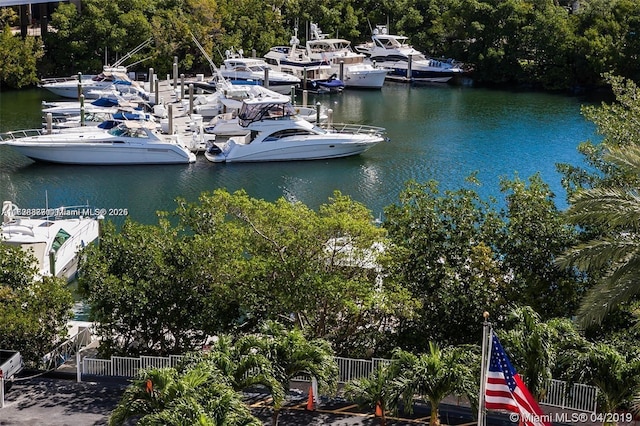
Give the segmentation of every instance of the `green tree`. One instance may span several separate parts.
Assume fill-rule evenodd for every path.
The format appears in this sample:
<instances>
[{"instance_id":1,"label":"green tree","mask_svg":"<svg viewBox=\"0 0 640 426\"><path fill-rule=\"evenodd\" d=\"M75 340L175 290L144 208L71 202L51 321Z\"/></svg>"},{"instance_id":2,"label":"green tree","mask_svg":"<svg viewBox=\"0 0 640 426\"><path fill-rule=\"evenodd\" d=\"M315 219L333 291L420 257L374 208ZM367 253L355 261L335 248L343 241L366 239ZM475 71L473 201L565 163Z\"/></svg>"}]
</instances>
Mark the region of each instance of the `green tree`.
<instances>
[{"instance_id":1,"label":"green tree","mask_svg":"<svg viewBox=\"0 0 640 426\"><path fill-rule=\"evenodd\" d=\"M20 351L27 365L33 368L40 368L43 356L50 352L61 339L68 335L67 323L72 317L73 298L65 280L58 278L46 277L34 279L37 271L35 258L16 247L0 244L0 312L0 347Z\"/></svg>"},{"instance_id":2,"label":"green tree","mask_svg":"<svg viewBox=\"0 0 640 426\"><path fill-rule=\"evenodd\" d=\"M330 340L339 354L357 355L387 345L393 335L387 326L398 318L410 315L415 304L406 290L392 281L380 280L384 261L385 231L375 225L370 210L338 192L316 212L299 202L290 202L282 198L273 203L250 198L244 190L231 194L221 189L210 194L203 194L198 203L181 202L176 213L184 224L204 239L210 239L226 246L231 254L218 264L230 287L236 289L242 298L242 310L247 313L247 326L255 326L266 319L276 320L290 316L312 336Z\"/></svg>"},{"instance_id":3,"label":"green tree","mask_svg":"<svg viewBox=\"0 0 640 426\"><path fill-rule=\"evenodd\" d=\"M566 267L573 266L593 274L599 281L591 288L584 299L578 312L579 317L585 326L602 320L604 315L616 307L636 297L640 292L640 284L637 278L640 267L639 254L640 245L637 240L639 201L637 190L626 185L599 187L580 191L573 195L567 214L570 221L581 226L591 226L601 230L590 240L570 248L558 261L559 265ZM627 147L611 149L604 160L636 176L640 176L640 146L635 145Z\"/></svg>"},{"instance_id":4,"label":"green tree","mask_svg":"<svg viewBox=\"0 0 640 426\"><path fill-rule=\"evenodd\" d=\"M542 322L539 315L530 307L522 307L511 310L505 331L499 332L498 334L502 343L509 351L510 358L519 373L523 375L528 389L536 400L544 399L546 393L546 386L551 377L552 369L556 361L556 353L554 345L554 334L552 328L546 323Z\"/></svg>"},{"instance_id":5,"label":"green tree","mask_svg":"<svg viewBox=\"0 0 640 426\"><path fill-rule=\"evenodd\" d=\"M637 358L628 359L611 346L603 343L589 344L580 350L568 351L560 363L566 367L564 377L570 381L594 385L598 388L600 401L599 412L614 412L621 407L630 403L634 391L640 384L639 376L640 370L640 362Z\"/></svg>"},{"instance_id":6,"label":"green tree","mask_svg":"<svg viewBox=\"0 0 640 426\"><path fill-rule=\"evenodd\" d=\"M513 181L502 180L501 185L502 192L506 194L506 207L502 213L506 224L502 231L502 237L496 242L503 256L502 267L513 277L506 289L506 299L522 305L529 305L546 319L574 314L585 291L581 277L572 270L557 268L555 261L565 250L578 242L577 232L555 205L554 196L547 185L536 173L525 182L517 177Z\"/></svg>"},{"instance_id":7,"label":"green tree","mask_svg":"<svg viewBox=\"0 0 640 426\"><path fill-rule=\"evenodd\" d=\"M372 373L369 377L351 380L345 384L344 390L344 394L346 398L355 402L362 408L374 409L380 420L380 425L385 426L387 423L386 411L390 408L395 408L395 404L397 397L392 386L392 378L389 373L390 369L386 366L379 365Z\"/></svg>"},{"instance_id":8,"label":"green tree","mask_svg":"<svg viewBox=\"0 0 640 426\"><path fill-rule=\"evenodd\" d=\"M429 352L416 355L412 353L398 349L394 353L390 368L394 377L394 386L402 396L406 409L411 412L414 395L422 395L428 399L431 409L430 426L440 426L439 409L439 404L446 397L450 395L466 396L472 403L477 400L478 395L477 376L470 366L479 359L470 351L461 347L449 347L442 349L430 341Z\"/></svg>"},{"instance_id":9,"label":"green tree","mask_svg":"<svg viewBox=\"0 0 640 426\"><path fill-rule=\"evenodd\" d=\"M283 404L286 390L277 379L274 367L269 358L260 351L264 346L263 336L247 335L242 335L235 339L230 336L224 335L219 337L203 352L188 353L187 360L183 362L183 366L194 365L205 363L213 367L225 376L230 386L236 391L243 391L253 386L260 385L269 389L275 405Z\"/></svg>"},{"instance_id":10,"label":"green tree","mask_svg":"<svg viewBox=\"0 0 640 426\"><path fill-rule=\"evenodd\" d=\"M261 351L273 364L276 379L284 389L289 389L290 381L295 377L302 374L315 378L318 382L319 392L326 394L332 394L336 391L338 376L338 367L334 358L334 353L328 341L321 339L306 339L302 331L296 328L289 330L279 323L268 321L262 328L260 335L263 341ZM277 426L279 416L283 401L278 401L274 397L273 406L272 426Z\"/></svg>"},{"instance_id":11,"label":"green tree","mask_svg":"<svg viewBox=\"0 0 640 426\"><path fill-rule=\"evenodd\" d=\"M39 38L29 37L22 39L18 36L14 36L11 31L10 27L6 24L0 34L0 57L2 57L2 61L0 61L0 89L5 88L11 88L15 89L35 84L39 81L37 74L37 62L44 54Z\"/></svg>"},{"instance_id":12,"label":"green tree","mask_svg":"<svg viewBox=\"0 0 640 426\"><path fill-rule=\"evenodd\" d=\"M435 182L421 184L410 182L400 196L400 204L386 207L384 227L389 231L391 263L387 279L407 288L423 303L416 316L399 323L401 348L424 351L430 340L454 344L479 342L481 330L476 321L481 311L497 312L502 310L508 275L501 268L498 253L493 250L497 236L503 224L495 211L472 190L447 191L441 196Z\"/></svg>"},{"instance_id":13,"label":"green tree","mask_svg":"<svg viewBox=\"0 0 640 426\"><path fill-rule=\"evenodd\" d=\"M145 370L125 391L121 399L109 419L109 425L124 425L131 419L137 419L136 425L182 425L187 424L213 426L219 425L238 426L258 426L262 424L257 418L253 417L240 395L226 383L226 378L217 371L204 364L199 364L181 373L171 368Z\"/></svg>"},{"instance_id":14,"label":"green tree","mask_svg":"<svg viewBox=\"0 0 640 426\"><path fill-rule=\"evenodd\" d=\"M113 224L106 223L100 246L90 248L82 265L83 273L79 280L78 290L90 306L91 319L97 323L96 331L102 338L101 350L105 355L118 354L180 354L202 347L207 336L230 330L239 315L234 294L215 274L216 264L211 258L220 248L211 247L207 241L180 235L179 229L171 227L167 220L161 219L158 225L143 225L127 220L118 234Z\"/></svg>"}]
</instances>

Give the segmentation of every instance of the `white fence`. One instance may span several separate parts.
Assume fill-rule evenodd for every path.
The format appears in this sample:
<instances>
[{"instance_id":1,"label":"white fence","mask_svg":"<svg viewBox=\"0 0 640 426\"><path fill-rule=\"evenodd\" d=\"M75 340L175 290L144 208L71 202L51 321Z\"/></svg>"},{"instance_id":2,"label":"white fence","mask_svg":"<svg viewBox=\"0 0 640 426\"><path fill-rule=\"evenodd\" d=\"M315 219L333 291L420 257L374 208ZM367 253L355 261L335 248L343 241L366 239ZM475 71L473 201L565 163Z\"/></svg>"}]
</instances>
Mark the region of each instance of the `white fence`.
<instances>
[{"instance_id":1,"label":"white fence","mask_svg":"<svg viewBox=\"0 0 640 426\"><path fill-rule=\"evenodd\" d=\"M563 381L552 379L549 383L546 389L547 393L545 397L540 402L540 404L565 409L569 409L591 413L595 413L597 409L597 402L598 390L596 387L582 384L573 384L569 392L567 392L568 383Z\"/></svg>"},{"instance_id":2,"label":"white fence","mask_svg":"<svg viewBox=\"0 0 640 426\"><path fill-rule=\"evenodd\" d=\"M142 356L138 358L124 357L118 357L114 356L108 359L83 358L78 366L79 372L87 375L116 376L128 378L136 378L140 369L151 368L176 367L183 356L173 356L163 357ZM567 392L568 382L553 379L547 387L547 394L540 404L559 408L591 413L595 413L597 409L597 401L598 391L596 387L582 384L573 384L569 392ZM339 370L339 383L343 384L353 380L367 377L380 366L388 365L391 361L387 359L377 358L369 359L356 359L335 357ZM308 377L300 376L295 379L309 381Z\"/></svg>"}]
</instances>

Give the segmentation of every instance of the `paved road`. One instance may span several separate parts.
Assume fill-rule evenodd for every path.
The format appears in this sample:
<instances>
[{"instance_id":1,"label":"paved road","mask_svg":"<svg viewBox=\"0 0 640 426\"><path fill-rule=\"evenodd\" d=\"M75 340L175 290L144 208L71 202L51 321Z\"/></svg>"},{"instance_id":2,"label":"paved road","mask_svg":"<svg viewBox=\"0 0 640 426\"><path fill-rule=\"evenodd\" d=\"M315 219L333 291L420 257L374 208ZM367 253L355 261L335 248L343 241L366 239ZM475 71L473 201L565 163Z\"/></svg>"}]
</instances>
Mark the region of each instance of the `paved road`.
<instances>
[{"instance_id":1,"label":"paved road","mask_svg":"<svg viewBox=\"0 0 640 426\"><path fill-rule=\"evenodd\" d=\"M128 383L121 381L82 382L77 384L74 380L39 377L27 380L15 381L5 396L5 407L0 410L0 425L41 426L77 426L106 425L110 414L117 404L121 395Z\"/></svg>"}]
</instances>

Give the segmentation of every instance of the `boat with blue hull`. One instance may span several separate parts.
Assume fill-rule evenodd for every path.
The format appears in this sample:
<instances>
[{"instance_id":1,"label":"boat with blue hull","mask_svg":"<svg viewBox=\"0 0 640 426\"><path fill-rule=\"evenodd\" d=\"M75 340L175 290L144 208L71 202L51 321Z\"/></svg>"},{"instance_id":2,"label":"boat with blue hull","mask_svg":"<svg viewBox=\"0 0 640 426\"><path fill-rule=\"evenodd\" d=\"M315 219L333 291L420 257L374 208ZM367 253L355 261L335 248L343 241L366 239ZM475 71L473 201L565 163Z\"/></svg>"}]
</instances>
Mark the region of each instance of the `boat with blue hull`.
<instances>
[{"instance_id":1,"label":"boat with blue hull","mask_svg":"<svg viewBox=\"0 0 640 426\"><path fill-rule=\"evenodd\" d=\"M227 56L219 70L220 74L226 79L233 84L256 84L267 87L269 89L282 94L287 94L291 93L292 87L298 87L301 81L298 77L272 69L264 60L256 58L244 58L242 50L235 51L229 49L226 53Z\"/></svg>"},{"instance_id":2,"label":"boat with blue hull","mask_svg":"<svg viewBox=\"0 0 640 426\"><path fill-rule=\"evenodd\" d=\"M290 46L276 46L271 48L264 57L264 60L275 69L282 72L296 76L302 81L300 89L316 93L341 93L345 86L345 82L340 79L328 60L312 59L308 56L305 49L298 47L300 42L295 34L290 41Z\"/></svg>"},{"instance_id":3,"label":"boat with blue hull","mask_svg":"<svg viewBox=\"0 0 640 426\"><path fill-rule=\"evenodd\" d=\"M388 34L387 26L380 25L374 30L371 41L355 46L355 50L368 56L369 60L390 70L388 77L392 79L402 79L438 83L445 83L464 72L462 68L454 59L434 59L428 57L408 44L408 37Z\"/></svg>"}]
</instances>

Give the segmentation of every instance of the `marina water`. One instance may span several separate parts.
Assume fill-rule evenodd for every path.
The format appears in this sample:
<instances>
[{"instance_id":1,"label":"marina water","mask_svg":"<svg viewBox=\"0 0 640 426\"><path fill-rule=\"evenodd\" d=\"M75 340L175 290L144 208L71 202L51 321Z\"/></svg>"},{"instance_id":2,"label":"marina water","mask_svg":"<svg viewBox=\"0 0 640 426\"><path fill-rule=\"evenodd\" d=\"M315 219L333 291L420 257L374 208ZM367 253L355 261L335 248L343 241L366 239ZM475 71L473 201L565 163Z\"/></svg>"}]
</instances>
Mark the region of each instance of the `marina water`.
<instances>
[{"instance_id":1,"label":"marina water","mask_svg":"<svg viewBox=\"0 0 640 426\"><path fill-rule=\"evenodd\" d=\"M311 103L319 102L332 109L335 122L357 123L386 127L390 141L376 146L360 156L322 161L236 164L212 164L200 155L196 164L163 166L71 166L38 164L14 152L8 146L0 146L0 200L11 200L22 208L40 208L84 204L108 211L107 218L120 222L125 211L134 220L145 223L156 223L156 210L174 210L176 196L195 201L201 192L224 188L231 191L245 189L250 196L271 201L281 197L302 202L314 209L327 201L336 189L367 206L375 217L380 217L385 206L397 202L399 193L410 178L422 182L432 179L439 181L442 189L457 189L466 185L465 178L475 171L482 186L474 187L485 200L491 195L503 201L499 188L500 177L513 179L516 175L524 179L538 172L555 193L557 206L565 209L566 201L555 163L582 164L582 158L577 151L578 143L595 138L595 127L579 113L585 99L537 92L515 92L443 85L415 86L387 82L381 91L348 90L340 94L309 97ZM0 93L0 132L41 127L40 102L56 98L41 88Z\"/></svg>"}]
</instances>

